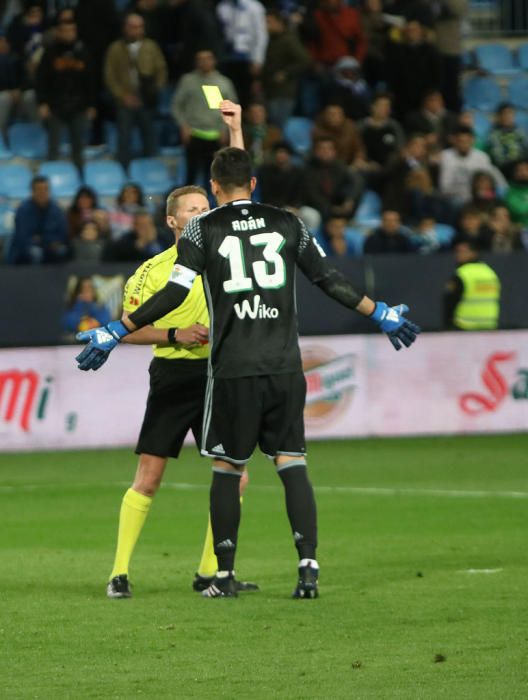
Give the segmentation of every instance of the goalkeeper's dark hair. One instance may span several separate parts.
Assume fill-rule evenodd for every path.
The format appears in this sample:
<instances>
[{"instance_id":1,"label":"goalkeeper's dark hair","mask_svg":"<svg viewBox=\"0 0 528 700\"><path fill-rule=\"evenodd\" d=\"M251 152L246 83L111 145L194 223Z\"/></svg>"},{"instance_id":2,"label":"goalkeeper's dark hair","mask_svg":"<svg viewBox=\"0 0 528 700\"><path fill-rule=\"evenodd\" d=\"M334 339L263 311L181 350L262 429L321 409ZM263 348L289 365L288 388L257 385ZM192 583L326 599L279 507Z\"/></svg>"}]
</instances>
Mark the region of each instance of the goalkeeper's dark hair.
<instances>
[{"instance_id":1,"label":"goalkeeper's dark hair","mask_svg":"<svg viewBox=\"0 0 528 700\"><path fill-rule=\"evenodd\" d=\"M218 184L224 192L230 192L235 189L251 187L252 167L248 153L242 149L231 147L227 147L218 151L215 156L211 166L211 179L218 183Z\"/></svg>"}]
</instances>

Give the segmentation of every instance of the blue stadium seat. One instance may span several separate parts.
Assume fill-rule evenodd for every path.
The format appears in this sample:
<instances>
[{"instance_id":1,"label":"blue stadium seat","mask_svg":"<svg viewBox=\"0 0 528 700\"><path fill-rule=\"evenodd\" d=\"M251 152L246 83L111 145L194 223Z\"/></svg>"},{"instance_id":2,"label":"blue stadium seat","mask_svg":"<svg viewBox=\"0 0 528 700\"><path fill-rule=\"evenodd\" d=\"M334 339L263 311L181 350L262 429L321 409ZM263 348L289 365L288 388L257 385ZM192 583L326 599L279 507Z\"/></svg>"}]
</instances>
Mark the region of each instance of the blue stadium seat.
<instances>
[{"instance_id":1,"label":"blue stadium seat","mask_svg":"<svg viewBox=\"0 0 528 700\"><path fill-rule=\"evenodd\" d=\"M528 109L528 78L524 76L519 76L510 81L508 88L508 100L516 107L522 109Z\"/></svg>"},{"instance_id":2,"label":"blue stadium seat","mask_svg":"<svg viewBox=\"0 0 528 700\"><path fill-rule=\"evenodd\" d=\"M450 246L455 234L455 229L451 226L447 224L436 223L435 228L437 235L439 241L442 246L446 247Z\"/></svg>"},{"instance_id":3,"label":"blue stadium seat","mask_svg":"<svg viewBox=\"0 0 528 700\"><path fill-rule=\"evenodd\" d=\"M8 149L4 138L2 134L0 134L0 160L8 160L12 158L13 157L13 153Z\"/></svg>"},{"instance_id":4,"label":"blue stadium seat","mask_svg":"<svg viewBox=\"0 0 528 700\"><path fill-rule=\"evenodd\" d=\"M305 117L314 118L321 110L321 91L319 82L305 77L300 82L297 110Z\"/></svg>"},{"instance_id":5,"label":"blue stadium seat","mask_svg":"<svg viewBox=\"0 0 528 700\"><path fill-rule=\"evenodd\" d=\"M146 195L165 195L170 188L173 182L167 167L162 160L155 158L139 158L134 160L130 163L129 170L129 176L132 181L140 185Z\"/></svg>"},{"instance_id":6,"label":"blue stadium seat","mask_svg":"<svg viewBox=\"0 0 528 700\"><path fill-rule=\"evenodd\" d=\"M46 130L40 124L32 123L18 123L11 125L8 129L8 140L9 146L14 155L20 157L30 159L43 159L47 157L48 147L48 139Z\"/></svg>"},{"instance_id":7,"label":"blue stadium seat","mask_svg":"<svg viewBox=\"0 0 528 700\"><path fill-rule=\"evenodd\" d=\"M520 68L528 72L528 42L527 44L523 44L518 47L517 57Z\"/></svg>"},{"instance_id":8,"label":"blue stadium seat","mask_svg":"<svg viewBox=\"0 0 528 700\"><path fill-rule=\"evenodd\" d=\"M12 199L23 199L29 196L31 187L32 173L29 167L23 164L12 163L0 164L0 195Z\"/></svg>"},{"instance_id":9,"label":"blue stadium seat","mask_svg":"<svg viewBox=\"0 0 528 700\"><path fill-rule=\"evenodd\" d=\"M361 256L363 253L365 238L364 234L360 229L351 227L347 227L345 233L345 237L349 247L355 256Z\"/></svg>"},{"instance_id":10,"label":"blue stadium seat","mask_svg":"<svg viewBox=\"0 0 528 700\"><path fill-rule=\"evenodd\" d=\"M516 125L525 131L528 137L528 112L524 111L518 111L516 114Z\"/></svg>"},{"instance_id":11,"label":"blue stadium seat","mask_svg":"<svg viewBox=\"0 0 528 700\"><path fill-rule=\"evenodd\" d=\"M160 94L158 105L158 114L164 117L171 117L171 109L172 99L176 88L172 85L168 85L164 88L163 88Z\"/></svg>"},{"instance_id":12,"label":"blue stadium seat","mask_svg":"<svg viewBox=\"0 0 528 700\"><path fill-rule=\"evenodd\" d=\"M39 169L39 174L43 175L49 179L51 186L52 196L59 198L69 198L73 197L81 186L81 180L77 169L71 162L53 161L49 161L42 164Z\"/></svg>"},{"instance_id":13,"label":"blue stadium seat","mask_svg":"<svg viewBox=\"0 0 528 700\"><path fill-rule=\"evenodd\" d=\"M354 219L357 224L363 226L377 226L381 217L382 204L379 196L376 192L369 190L365 190L355 214Z\"/></svg>"},{"instance_id":14,"label":"blue stadium seat","mask_svg":"<svg viewBox=\"0 0 528 700\"><path fill-rule=\"evenodd\" d=\"M182 150L177 160L176 166L175 181L175 186L179 187L184 186L187 182L187 164L185 152Z\"/></svg>"},{"instance_id":15,"label":"blue stadium seat","mask_svg":"<svg viewBox=\"0 0 528 700\"><path fill-rule=\"evenodd\" d=\"M304 156L312 149L312 135L313 123L311 119L304 117L292 117L287 120L283 130L284 138L294 151L300 155Z\"/></svg>"},{"instance_id":16,"label":"blue stadium seat","mask_svg":"<svg viewBox=\"0 0 528 700\"><path fill-rule=\"evenodd\" d=\"M117 152L118 139L117 130L115 123L109 121L105 121L103 126L104 138L110 152L115 155ZM143 152L143 146L140 132L138 127L134 127L131 132L130 147L132 157L140 157Z\"/></svg>"},{"instance_id":17,"label":"blue stadium seat","mask_svg":"<svg viewBox=\"0 0 528 700\"><path fill-rule=\"evenodd\" d=\"M114 161L104 160L99 161L91 161L86 164L85 169L85 183L96 191L99 196L113 197L117 195L127 180L125 172L120 164Z\"/></svg>"},{"instance_id":18,"label":"blue stadium seat","mask_svg":"<svg viewBox=\"0 0 528 700\"><path fill-rule=\"evenodd\" d=\"M463 86L463 98L466 108L471 108L486 112L494 112L502 100L502 96L500 87L494 80L483 77L475 77L466 81Z\"/></svg>"},{"instance_id":19,"label":"blue stadium seat","mask_svg":"<svg viewBox=\"0 0 528 700\"><path fill-rule=\"evenodd\" d=\"M479 68L494 75L503 76L512 76L518 73L520 69L515 63L513 55L509 48L502 44L485 44L475 48L475 54Z\"/></svg>"},{"instance_id":20,"label":"blue stadium seat","mask_svg":"<svg viewBox=\"0 0 528 700\"><path fill-rule=\"evenodd\" d=\"M478 139L485 139L492 125L492 115L477 110L472 112L474 120L474 131Z\"/></svg>"},{"instance_id":21,"label":"blue stadium seat","mask_svg":"<svg viewBox=\"0 0 528 700\"><path fill-rule=\"evenodd\" d=\"M174 157L179 155L182 150L180 135L180 131L178 126L173 119L166 118L156 120L155 124L157 141L159 145L159 152L162 157Z\"/></svg>"},{"instance_id":22,"label":"blue stadium seat","mask_svg":"<svg viewBox=\"0 0 528 700\"><path fill-rule=\"evenodd\" d=\"M16 208L7 203L0 203L0 240L5 241L14 231L15 216Z\"/></svg>"}]
</instances>

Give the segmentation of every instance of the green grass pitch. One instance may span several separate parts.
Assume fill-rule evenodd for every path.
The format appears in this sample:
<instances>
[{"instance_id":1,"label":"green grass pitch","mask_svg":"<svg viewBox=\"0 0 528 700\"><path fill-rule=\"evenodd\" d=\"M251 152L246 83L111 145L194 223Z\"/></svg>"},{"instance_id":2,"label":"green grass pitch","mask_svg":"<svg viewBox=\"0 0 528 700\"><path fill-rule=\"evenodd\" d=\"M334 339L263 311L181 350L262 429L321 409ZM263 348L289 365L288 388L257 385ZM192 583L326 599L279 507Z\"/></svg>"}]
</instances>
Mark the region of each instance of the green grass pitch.
<instances>
[{"instance_id":1,"label":"green grass pitch","mask_svg":"<svg viewBox=\"0 0 528 700\"><path fill-rule=\"evenodd\" d=\"M262 591L232 600L203 600L189 588L199 558L206 522L209 467L192 449L185 449L182 459L169 465L164 486L156 498L132 562L131 575L135 594L132 600L109 601L105 596L105 585L112 563L119 503L136 465L131 451L94 451L0 456L0 698L127 698L332 699L336 698L503 699L528 698L528 435L511 436L353 441L311 444L309 458L312 479L317 490L320 527L321 598L315 601L291 601L296 561L285 513L281 485L268 461L257 456L250 465L251 482L244 502L237 570L240 577L258 581Z\"/></svg>"}]
</instances>

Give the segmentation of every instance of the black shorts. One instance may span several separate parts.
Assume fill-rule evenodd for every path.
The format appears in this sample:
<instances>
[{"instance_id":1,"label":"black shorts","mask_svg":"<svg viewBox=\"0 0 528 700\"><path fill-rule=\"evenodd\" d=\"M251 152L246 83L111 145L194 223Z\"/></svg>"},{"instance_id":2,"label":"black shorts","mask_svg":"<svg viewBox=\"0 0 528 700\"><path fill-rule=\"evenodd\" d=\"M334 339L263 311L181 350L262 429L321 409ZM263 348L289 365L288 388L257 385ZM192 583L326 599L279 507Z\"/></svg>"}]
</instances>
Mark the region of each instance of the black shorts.
<instances>
[{"instance_id":1,"label":"black shorts","mask_svg":"<svg viewBox=\"0 0 528 700\"><path fill-rule=\"evenodd\" d=\"M295 456L305 455L304 418L303 414L306 394L306 382L302 372L288 374L256 376L226 379L210 379L207 384L202 447L202 454L238 465L247 463L258 444L264 454L273 457L281 454Z\"/></svg>"},{"instance_id":2,"label":"black shorts","mask_svg":"<svg viewBox=\"0 0 528 700\"><path fill-rule=\"evenodd\" d=\"M192 430L197 446L200 447L204 400L207 377L207 360L187 360L154 358L149 367L150 387L145 414L136 449L137 454L149 454L162 457L178 457L180 451L188 431Z\"/></svg>"}]
</instances>

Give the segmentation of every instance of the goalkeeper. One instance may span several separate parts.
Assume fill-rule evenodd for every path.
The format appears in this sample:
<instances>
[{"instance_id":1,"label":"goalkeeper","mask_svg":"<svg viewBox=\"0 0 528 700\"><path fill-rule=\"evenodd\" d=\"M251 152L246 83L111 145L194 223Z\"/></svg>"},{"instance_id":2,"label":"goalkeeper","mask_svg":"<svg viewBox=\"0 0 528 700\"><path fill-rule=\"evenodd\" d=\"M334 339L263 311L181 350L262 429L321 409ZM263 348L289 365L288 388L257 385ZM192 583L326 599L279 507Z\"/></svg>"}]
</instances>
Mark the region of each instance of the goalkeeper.
<instances>
[{"instance_id":1,"label":"goalkeeper","mask_svg":"<svg viewBox=\"0 0 528 700\"><path fill-rule=\"evenodd\" d=\"M154 344L154 358L150 366L150 388L145 415L136 450L139 455L139 462L133 484L124 495L120 512L117 547L114 564L107 587L107 597L112 598L131 598L131 588L128 576L130 560L149 511L153 497L159 488L169 456L177 459L187 432L192 429L198 447L200 443L208 356L208 314L201 279L197 279L184 305L160 319L154 326L147 326L127 337L129 344ZM177 256L174 246L142 264L126 284L123 303L124 319L151 296L165 286L172 271ZM174 231L176 243L189 219L210 209L205 189L195 186L187 186L174 190L167 199L167 225ZM201 591L207 587L215 574L217 566L209 523L202 556L193 585L194 590ZM226 100L220 106L223 119L229 129L231 145L243 148L240 106ZM238 590L256 590L255 584L238 582ZM246 475L241 483L241 493L247 481Z\"/></svg>"}]
</instances>

